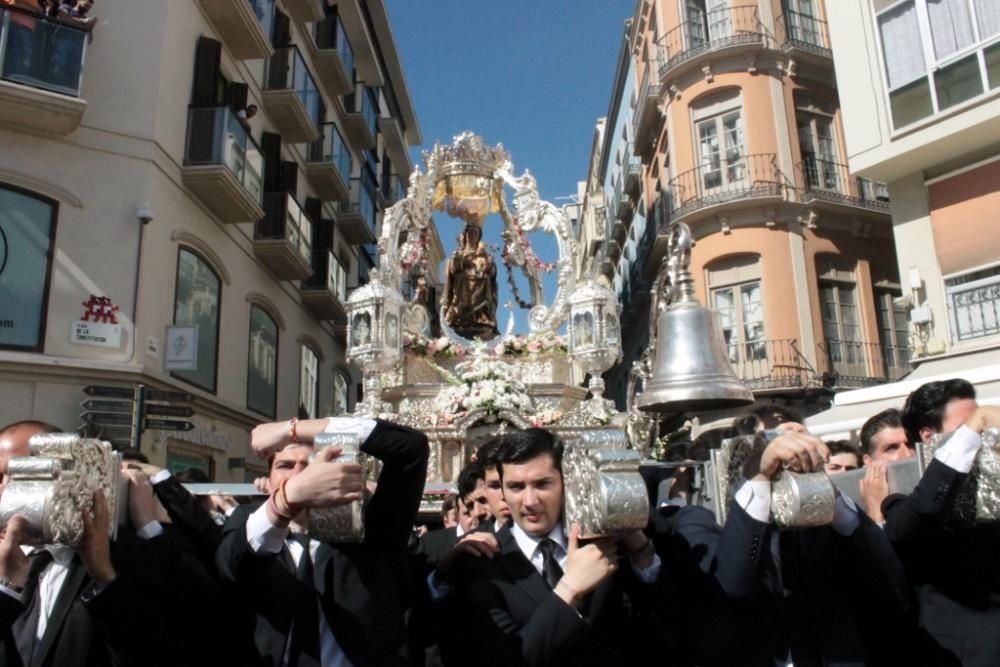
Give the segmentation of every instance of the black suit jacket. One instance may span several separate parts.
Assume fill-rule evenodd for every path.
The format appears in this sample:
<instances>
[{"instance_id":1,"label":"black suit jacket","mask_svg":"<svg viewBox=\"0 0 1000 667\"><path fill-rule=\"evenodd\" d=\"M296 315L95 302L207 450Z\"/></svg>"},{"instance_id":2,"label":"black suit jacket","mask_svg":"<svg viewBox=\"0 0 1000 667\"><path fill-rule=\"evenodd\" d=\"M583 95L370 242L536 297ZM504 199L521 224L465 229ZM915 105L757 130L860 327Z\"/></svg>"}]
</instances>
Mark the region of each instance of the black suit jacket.
<instances>
[{"instance_id":1,"label":"black suit jacket","mask_svg":"<svg viewBox=\"0 0 1000 667\"><path fill-rule=\"evenodd\" d=\"M934 459L910 496L894 495L884 500L885 532L896 549L916 590L920 605L920 623L937 645L964 665L981 666L1000 664L1000 526L993 524L968 525L957 522L952 516L956 495L968 477Z\"/></svg>"},{"instance_id":2,"label":"black suit jacket","mask_svg":"<svg viewBox=\"0 0 1000 667\"><path fill-rule=\"evenodd\" d=\"M429 450L425 434L380 420L361 449L384 463L377 488L367 507L365 541L360 544L321 544L314 560L314 591L319 594L322 609L340 647L354 665L402 664L405 642L404 609L410 605L406 547L422 494ZM313 595L299 583L288 552L257 555L248 546L244 527L253 508L240 507L228 519L217 555L218 573L239 598L256 616L255 645L267 664L281 666L293 619L293 611L303 595Z\"/></svg>"},{"instance_id":3,"label":"black suit jacket","mask_svg":"<svg viewBox=\"0 0 1000 667\"><path fill-rule=\"evenodd\" d=\"M457 576L456 592L467 613L471 643L480 653L467 657L467 664L486 665L596 665L639 664L640 656L656 649L656 636L650 636L648 618L654 587L639 582L627 560L623 560L618 571L584 599L579 612L562 601L548 586L519 548L508 525L497 533L501 551L492 558L470 558L462 560L466 568Z\"/></svg>"},{"instance_id":4,"label":"black suit jacket","mask_svg":"<svg viewBox=\"0 0 1000 667\"><path fill-rule=\"evenodd\" d=\"M742 665L769 665L790 653L796 665L895 665L906 659L908 642L913 641L910 601L902 568L880 528L860 512L858 528L849 536L842 536L829 527L783 531L779 536L780 573L771 551L773 524L755 521L734 501L726 525L720 530L713 530L702 517L694 522L684 517L675 524L679 533L687 536L690 544L707 544L703 566L716 577L724 592L742 613L745 622L730 630L738 634L727 639L743 645Z\"/></svg>"},{"instance_id":5,"label":"black suit jacket","mask_svg":"<svg viewBox=\"0 0 1000 667\"><path fill-rule=\"evenodd\" d=\"M3 636L4 645L0 651L0 667L96 667L130 665L167 665L170 659L163 652L149 651L150 646L167 646L167 638L163 630L162 589L157 583L163 573L157 568L152 545L131 533L121 532L112 547L112 560L118 577L96 595L92 579L77 557L70 565L46 626L45 634L35 645L30 663L19 653L16 640L20 617L25 612L28 599L22 604L1 593L0 613L7 628ZM39 596L37 580L28 582L25 595Z\"/></svg>"},{"instance_id":6,"label":"black suit jacket","mask_svg":"<svg viewBox=\"0 0 1000 667\"><path fill-rule=\"evenodd\" d=\"M430 531L421 537L417 549L417 554L427 571L423 574L427 575L458 542L457 527L452 527Z\"/></svg>"}]
</instances>

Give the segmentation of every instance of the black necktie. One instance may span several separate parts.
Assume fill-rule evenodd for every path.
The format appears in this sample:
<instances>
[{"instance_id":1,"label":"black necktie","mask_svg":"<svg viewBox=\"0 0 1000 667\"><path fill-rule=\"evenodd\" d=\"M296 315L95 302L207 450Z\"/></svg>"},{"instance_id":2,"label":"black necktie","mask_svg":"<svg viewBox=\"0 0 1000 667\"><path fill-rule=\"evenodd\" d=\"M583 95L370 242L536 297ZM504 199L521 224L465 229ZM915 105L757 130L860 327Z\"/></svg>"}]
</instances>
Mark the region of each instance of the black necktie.
<instances>
[{"instance_id":1,"label":"black necktie","mask_svg":"<svg viewBox=\"0 0 1000 667\"><path fill-rule=\"evenodd\" d=\"M552 540L548 538L544 538L539 543L538 547L543 556L542 575L549 587L554 589L564 573L555 556L555 551L558 545Z\"/></svg>"},{"instance_id":2,"label":"black necktie","mask_svg":"<svg viewBox=\"0 0 1000 667\"><path fill-rule=\"evenodd\" d=\"M318 665L321 653L319 631L319 608L315 585L313 564L307 535L293 535L290 539L300 542L303 549L296 568L296 577L298 581L292 633L288 664L295 665L301 663L310 665L310 660L302 658L307 655Z\"/></svg>"},{"instance_id":3,"label":"black necktie","mask_svg":"<svg viewBox=\"0 0 1000 667\"><path fill-rule=\"evenodd\" d=\"M40 594L38 589L40 576L43 571L53 560L53 556L50 551L43 549L32 553L28 578L22 593L22 598L25 608L12 627L12 631L18 651L21 656L23 664L29 664L33 650L41 608Z\"/></svg>"}]
</instances>

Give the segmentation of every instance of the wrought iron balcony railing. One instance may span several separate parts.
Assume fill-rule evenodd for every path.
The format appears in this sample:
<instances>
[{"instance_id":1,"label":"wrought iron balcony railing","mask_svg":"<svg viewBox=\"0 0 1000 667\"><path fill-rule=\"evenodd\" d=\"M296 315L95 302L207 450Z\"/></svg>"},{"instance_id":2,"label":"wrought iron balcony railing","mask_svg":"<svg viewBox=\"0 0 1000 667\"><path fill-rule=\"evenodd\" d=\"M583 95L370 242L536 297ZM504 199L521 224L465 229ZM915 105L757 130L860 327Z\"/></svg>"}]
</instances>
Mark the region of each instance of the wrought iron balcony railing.
<instances>
[{"instance_id":1,"label":"wrought iron balcony railing","mask_svg":"<svg viewBox=\"0 0 1000 667\"><path fill-rule=\"evenodd\" d=\"M952 328L952 336L955 343L1000 334L1000 275L948 287L947 289L949 312Z\"/></svg>"},{"instance_id":2,"label":"wrought iron balcony railing","mask_svg":"<svg viewBox=\"0 0 1000 667\"><path fill-rule=\"evenodd\" d=\"M669 181L670 207L671 220L682 217L700 209L729 202L762 197L783 197L786 187L785 178L778 168L775 153L748 155L719 155L717 159L708 161L702 165L678 175Z\"/></svg>"},{"instance_id":3,"label":"wrought iron balcony railing","mask_svg":"<svg viewBox=\"0 0 1000 667\"><path fill-rule=\"evenodd\" d=\"M683 65L703 55L745 45L764 44L765 34L755 5L723 7L706 12L692 14L689 19L666 33L659 40L662 56L659 72L661 82L665 82Z\"/></svg>"},{"instance_id":4,"label":"wrought iron balcony railing","mask_svg":"<svg viewBox=\"0 0 1000 667\"><path fill-rule=\"evenodd\" d=\"M886 184L851 175L848 165L826 160L809 157L796 165L800 184L806 202L817 199L867 208L872 210L889 212L888 190Z\"/></svg>"},{"instance_id":5,"label":"wrought iron balcony railing","mask_svg":"<svg viewBox=\"0 0 1000 667\"><path fill-rule=\"evenodd\" d=\"M833 339L827 339L819 344L820 352L819 367L820 379L824 385L832 387L850 387L867 386L897 380L911 371L909 347L885 346L879 343Z\"/></svg>"},{"instance_id":6,"label":"wrought iron balcony railing","mask_svg":"<svg viewBox=\"0 0 1000 667\"><path fill-rule=\"evenodd\" d=\"M789 11L775 18L775 38L778 44L784 49L797 49L810 51L828 57L832 57L827 22L809 14L793 11Z\"/></svg>"},{"instance_id":7,"label":"wrought iron balcony railing","mask_svg":"<svg viewBox=\"0 0 1000 667\"><path fill-rule=\"evenodd\" d=\"M754 341L731 341L727 346L728 355L737 375L751 391L758 391L788 389L806 386L813 374L813 370L801 353L796 339L762 339Z\"/></svg>"}]
</instances>

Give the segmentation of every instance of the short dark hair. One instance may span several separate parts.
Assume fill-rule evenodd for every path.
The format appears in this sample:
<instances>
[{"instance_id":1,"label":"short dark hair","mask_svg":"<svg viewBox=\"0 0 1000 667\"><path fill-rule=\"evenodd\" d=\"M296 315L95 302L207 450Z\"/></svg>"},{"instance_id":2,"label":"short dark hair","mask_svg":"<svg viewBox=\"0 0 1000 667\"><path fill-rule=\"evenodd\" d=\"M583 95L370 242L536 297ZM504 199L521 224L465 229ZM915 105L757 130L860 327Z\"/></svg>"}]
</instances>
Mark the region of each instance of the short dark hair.
<instances>
[{"instance_id":1,"label":"short dark hair","mask_svg":"<svg viewBox=\"0 0 1000 667\"><path fill-rule=\"evenodd\" d=\"M119 451L123 461L134 461L145 464L149 464L149 460L147 456L137 448L133 447L127 447Z\"/></svg>"},{"instance_id":2,"label":"short dark hair","mask_svg":"<svg viewBox=\"0 0 1000 667\"><path fill-rule=\"evenodd\" d=\"M503 464L523 463L542 455L548 455L552 457L555 468L562 474L563 443L552 433L545 429L535 428L510 432L501 437L502 443L496 458L499 477L503 479Z\"/></svg>"},{"instance_id":3,"label":"short dark hair","mask_svg":"<svg viewBox=\"0 0 1000 667\"><path fill-rule=\"evenodd\" d=\"M474 492L479 481L485 481L485 471L483 465L478 462L470 462L463 467L458 476L457 482L458 496L464 502L465 497Z\"/></svg>"},{"instance_id":4,"label":"short dark hair","mask_svg":"<svg viewBox=\"0 0 1000 667\"><path fill-rule=\"evenodd\" d=\"M862 467L863 463L861 450L849 440L843 439L828 441L824 443L828 448L830 455L834 455L843 453L847 453L854 456L858 467Z\"/></svg>"},{"instance_id":5,"label":"short dark hair","mask_svg":"<svg viewBox=\"0 0 1000 667\"><path fill-rule=\"evenodd\" d=\"M740 433L750 435L756 428L758 423L763 424L765 430L771 430L779 424L788 422L803 423L803 418L798 413L786 407L772 403L755 406L749 410L745 418L738 421L735 425Z\"/></svg>"},{"instance_id":6,"label":"short dark hair","mask_svg":"<svg viewBox=\"0 0 1000 667\"><path fill-rule=\"evenodd\" d=\"M888 408L869 418L862 427L860 432L859 443L861 448L867 455L872 456L875 454L873 443L874 437L885 428L900 428L903 426L901 410L894 408ZM915 446L915 443L911 442L911 446Z\"/></svg>"},{"instance_id":7,"label":"short dark hair","mask_svg":"<svg viewBox=\"0 0 1000 667\"><path fill-rule=\"evenodd\" d=\"M921 442L920 432L924 427L940 432L946 406L950 401L958 399L976 399L974 385L963 379L955 378L949 380L929 382L922 385L908 396L902 412L902 423L910 443L915 446Z\"/></svg>"},{"instance_id":8,"label":"short dark hair","mask_svg":"<svg viewBox=\"0 0 1000 667\"><path fill-rule=\"evenodd\" d=\"M457 509L458 500L457 495L453 493L448 493L442 501L441 514L442 519L446 518L447 514L452 511Z\"/></svg>"},{"instance_id":9,"label":"short dark hair","mask_svg":"<svg viewBox=\"0 0 1000 667\"><path fill-rule=\"evenodd\" d=\"M476 452L476 461L485 467L483 468L490 468L497 467L500 453L503 443L503 437L498 437L490 440L479 447Z\"/></svg>"}]
</instances>

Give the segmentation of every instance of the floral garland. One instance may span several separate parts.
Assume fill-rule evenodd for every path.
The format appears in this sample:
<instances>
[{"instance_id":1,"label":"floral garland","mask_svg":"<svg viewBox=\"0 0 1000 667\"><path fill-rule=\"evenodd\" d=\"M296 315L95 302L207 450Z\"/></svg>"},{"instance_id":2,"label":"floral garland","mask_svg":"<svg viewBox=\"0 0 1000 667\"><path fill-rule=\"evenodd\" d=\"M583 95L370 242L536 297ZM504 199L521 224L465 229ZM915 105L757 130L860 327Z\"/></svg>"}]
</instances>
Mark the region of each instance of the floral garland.
<instances>
[{"instance_id":1,"label":"floral garland","mask_svg":"<svg viewBox=\"0 0 1000 667\"><path fill-rule=\"evenodd\" d=\"M431 425L450 425L473 410L483 410L488 416L496 418L504 411L521 413L533 407L525 385L518 379L516 369L502 361L478 358L459 363L453 373L433 363L428 362L450 384L435 397L432 405L434 412L429 418Z\"/></svg>"},{"instance_id":2,"label":"floral garland","mask_svg":"<svg viewBox=\"0 0 1000 667\"><path fill-rule=\"evenodd\" d=\"M517 356L545 353L567 354L568 350L567 338L550 331L530 334L523 336L506 336L493 349L496 356L512 355Z\"/></svg>"},{"instance_id":3,"label":"floral garland","mask_svg":"<svg viewBox=\"0 0 1000 667\"><path fill-rule=\"evenodd\" d=\"M469 352L466 347L453 341L446 336L434 338L428 338L418 334L403 333L403 347L417 356L426 357L432 357L437 356L445 358L465 357Z\"/></svg>"},{"instance_id":4,"label":"floral garland","mask_svg":"<svg viewBox=\"0 0 1000 667\"><path fill-rule=\"evenodd\" d=\"M514 279L513 270L513 263L511 259L511 247L514 242L524 258L524 263L528 264L537 270L546 273L553 271L558 266L556 262L547 263L541 260L534 252L523 230L518 221L517 217L512 217L510 223L517 238L513 239L508 237L502 253L502 258L507 270L507 279L511 289L512 295L521 308L528 309L534 307L533 303L522 299L519 289Z\"/></svg>"}]
</instances>

